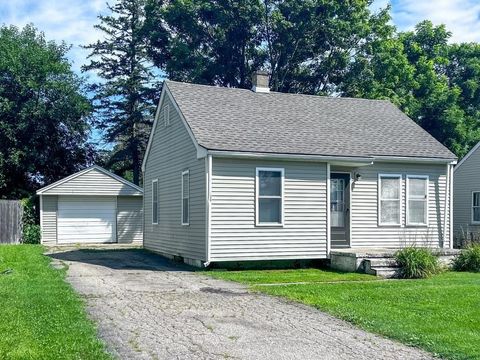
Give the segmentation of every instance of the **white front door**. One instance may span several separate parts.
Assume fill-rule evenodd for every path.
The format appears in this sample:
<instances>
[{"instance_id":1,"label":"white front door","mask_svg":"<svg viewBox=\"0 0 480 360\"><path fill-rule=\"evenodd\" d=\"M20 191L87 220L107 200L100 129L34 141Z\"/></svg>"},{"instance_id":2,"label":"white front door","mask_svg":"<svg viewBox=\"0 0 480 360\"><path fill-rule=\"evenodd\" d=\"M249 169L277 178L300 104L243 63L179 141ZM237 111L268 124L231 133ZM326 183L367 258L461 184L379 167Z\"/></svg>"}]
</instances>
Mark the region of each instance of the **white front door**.
<instances>
[{"instance_id":1,"label":"white front door","mask_svg":"<svg viewBox=\"0 0 480 360\"><path fill-rule=\"evenodd\" d=\"M57 231L58 243L105 243L116 242L116 197L104 196L59 196L58 201L57 224Z\"/></svg>"}]
</instances>

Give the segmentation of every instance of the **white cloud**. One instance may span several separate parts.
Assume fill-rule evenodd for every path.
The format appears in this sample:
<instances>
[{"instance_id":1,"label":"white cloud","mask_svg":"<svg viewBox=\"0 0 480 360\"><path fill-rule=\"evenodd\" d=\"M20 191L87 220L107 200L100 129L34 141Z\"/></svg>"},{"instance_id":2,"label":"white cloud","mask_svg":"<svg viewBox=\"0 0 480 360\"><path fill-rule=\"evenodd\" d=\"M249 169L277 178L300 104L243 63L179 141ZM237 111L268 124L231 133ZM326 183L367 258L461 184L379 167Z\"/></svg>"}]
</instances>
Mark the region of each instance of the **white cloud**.
<instances>
[{"instance_id":1,"label":"white cloud","mask_svg":"<svg viewBox=\"0 0 480 360\"><path fill-rule=\"evenodd\" d=\"M392 8L392 15L394 24L401 30L412 30L416 24L426 19L430 20L436 25L445 24L448 30L452 33L451 42L480 42L480 0L393 0L389 1L383 0L376 0L374 4L376 7L378 2L383 5L390 1Z\"/></svg>"},{"instance_id":2,"label":"white cloud","mask_svg":"<svg viewBox=\"0 0 480 360\"><path fill-rule=\"evenodd\" d=\"M79 72L81 65L85 63L88 51L80 47L93 42L102 37L99 31L92 27L97 21L97 17L100 13L105 12L107 8L105 0L30 0L16 0L10 1L0 2L0 23L8 25L16 25L22 27L28 23L32 23L40 30L44 32L48 40L63 41L73 46L68 55L73 64L74 71Z\"/></svg>"}]
</instances>

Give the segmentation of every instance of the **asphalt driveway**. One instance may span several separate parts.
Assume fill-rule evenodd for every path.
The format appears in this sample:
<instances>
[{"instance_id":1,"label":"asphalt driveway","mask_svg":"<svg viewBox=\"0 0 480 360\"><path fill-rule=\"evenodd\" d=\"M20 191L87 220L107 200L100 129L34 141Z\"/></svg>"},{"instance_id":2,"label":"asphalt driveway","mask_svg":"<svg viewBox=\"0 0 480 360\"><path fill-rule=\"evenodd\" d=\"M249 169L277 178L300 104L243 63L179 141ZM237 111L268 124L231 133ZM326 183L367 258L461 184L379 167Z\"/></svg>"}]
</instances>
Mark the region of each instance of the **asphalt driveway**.
<instances>
[{"instance_id":1,"label":"asphalt driveway","mask_svg":"<svg viewBox=\"0 0 480 360\"><path fill-rule=\"evenodd\" d=\"M349 324L309 307L268 296L249 292L243 285L211 279L193 272L189 268L175 264L161 257L139 249L99 250L58 249L51 255L55 264L65 263L69 266L68 280L86 300L89 315L98 325L99 335L107 344L110 351L120 359L353 359L431 359L430 355L423 352L357 329Z\"/></svg>"}]
</instances>

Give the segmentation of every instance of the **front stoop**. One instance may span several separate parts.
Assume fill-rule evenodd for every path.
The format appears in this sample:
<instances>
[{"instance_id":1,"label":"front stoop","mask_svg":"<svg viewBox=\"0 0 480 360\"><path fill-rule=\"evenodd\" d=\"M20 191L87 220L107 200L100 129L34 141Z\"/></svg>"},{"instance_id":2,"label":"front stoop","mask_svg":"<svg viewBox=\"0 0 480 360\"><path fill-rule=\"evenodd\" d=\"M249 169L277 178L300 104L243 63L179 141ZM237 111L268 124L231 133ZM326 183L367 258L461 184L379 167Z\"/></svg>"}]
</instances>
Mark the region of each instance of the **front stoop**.
<instances>
[{"instance_id":1,"label":"front stoop","mask_svg":"<svg viewBox=\"0 0 480 360\"><path fill-rule=\"evenodd\" d=\"M394 258L394 253L400 249L379 249L361 248L351 249L336 249L331 251L330 256L330 266L332 269L350 272L359 272L373 275L385 278L393 278L399 276L399 268ZM449 265L455 256L458 254L459 250L455 249L432 249L438 255L440 263L444 265Z\"/></svg>"}]
</instances>

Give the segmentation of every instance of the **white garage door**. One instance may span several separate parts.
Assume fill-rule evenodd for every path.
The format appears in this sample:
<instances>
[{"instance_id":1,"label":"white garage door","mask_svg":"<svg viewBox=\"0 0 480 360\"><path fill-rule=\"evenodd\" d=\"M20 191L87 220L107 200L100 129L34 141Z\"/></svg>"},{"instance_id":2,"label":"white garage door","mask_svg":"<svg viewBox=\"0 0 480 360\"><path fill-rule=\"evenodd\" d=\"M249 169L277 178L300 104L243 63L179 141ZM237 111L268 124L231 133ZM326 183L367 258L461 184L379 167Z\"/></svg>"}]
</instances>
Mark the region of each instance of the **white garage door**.
<instances>
[{"instance_id":1,"label":"white garage door","mask_svg":"<svg viewBox=\"0 0 480 360\"><path fill-rule=\"evenodd\" d=\"M104 243L116 241L116 198L112 197L98 196L94 197L82 196L59 196L58 201L57 229L58 239L58 243Z\"/></svg>"}]
</instances>

